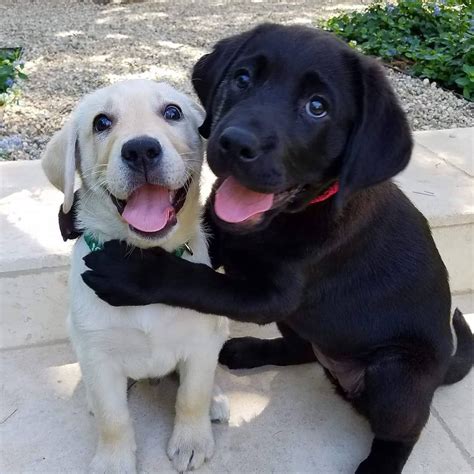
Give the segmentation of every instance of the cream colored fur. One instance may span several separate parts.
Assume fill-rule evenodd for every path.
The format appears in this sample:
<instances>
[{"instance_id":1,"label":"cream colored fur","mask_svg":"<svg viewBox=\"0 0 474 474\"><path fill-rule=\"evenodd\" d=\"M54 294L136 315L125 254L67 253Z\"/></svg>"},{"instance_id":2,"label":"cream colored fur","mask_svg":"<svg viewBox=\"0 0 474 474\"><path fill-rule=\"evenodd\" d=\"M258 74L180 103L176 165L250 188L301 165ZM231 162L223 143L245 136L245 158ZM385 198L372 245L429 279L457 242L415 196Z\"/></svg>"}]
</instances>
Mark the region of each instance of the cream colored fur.
<instances>
[{"instance_id":1,"label":"cream colored fur","mask_svg":"<svg viewBox=\"0 0 474 474\"><path fill-rule=\"evenodd\" d=\"M202 120L202 111L191 99L165 84L141 80L122 82L97 91L85 97L76 108L62 130L56 134L48 145L43 158L43 168L50 181L64 193L64 210L70 210L73 200L75 170L79 171L82 183L78 218L83 228L101 241L120 239L141 248L158 245L170 251L188 241L195 255L184 254L183 258L210 265L205 236L200 224L199 179L202 162L202 145L197 129ZM214 375L219 351L228 334L228 324L226 319L162 305L116 308L105 303L82 281L81 275L86 269L82 259L90 250L82 237L76 242L73 252L70 280L71 308L69 320L70 336L79 359L89 405L97 420L98 434L97 450L91 464L91 471L99 473L134 473L136 469L134 433L127 406L127 377L135 379L161 377L177 369L180 376L174 429L168 447L168 454L177 471L197 468L213 455L214 447L210 418L227 419L229 414L228 403L214 383ZM144 135L159 139L163 149L160 183L174 189L180 188L191 174L194 178L185 203L179 214L177 225L161 240L146 239L133 232L119 214L108 193L125 200L133 190L126 165L122 161L120 151L126 140ZM114 117L112 129L105 134L93 133L93 119L101 112ZM179 105L184 113L183 121L167 123L161 115L162 108L170 103Z\"/></svg>"}]
</instances>

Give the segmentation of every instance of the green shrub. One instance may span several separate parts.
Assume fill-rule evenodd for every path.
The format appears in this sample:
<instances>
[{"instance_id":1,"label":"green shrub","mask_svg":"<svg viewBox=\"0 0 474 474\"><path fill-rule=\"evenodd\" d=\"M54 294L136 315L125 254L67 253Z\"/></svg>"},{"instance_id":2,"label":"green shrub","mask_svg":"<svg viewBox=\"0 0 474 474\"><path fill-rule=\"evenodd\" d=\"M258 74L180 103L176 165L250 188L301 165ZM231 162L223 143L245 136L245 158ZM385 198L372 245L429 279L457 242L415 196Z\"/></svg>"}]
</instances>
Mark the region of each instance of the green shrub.
<instances>
[{"instance_id":1,"label":"green shrub","mask_svg":"<svg viewBox=\"0 0 474 474\"><path fill-rule=\"evenodd\" d=\"M322 23L323 28L333 32L364 53L380 57L389 64L397 66L411 74L432 80L445 87L457 91L470 100L474 100L474 16L471 0L442 0L437 3L420 0L400 0L396 5L378 1L362 12L353 12L336 16Z\"/></svg>"},{"instance_id":2,"label":"green shrub","mask_svg":"<svg viewBox=\"0 0 474 474\"><path fill-rule=\"evenodd\" d=\"M0 107L13 100L18 97L19 92L18 83L22 80L27 79L26 75L23 71L24 65L21 60L22 52L22 48L0 48Z\"/></svg>"}]
</instances>

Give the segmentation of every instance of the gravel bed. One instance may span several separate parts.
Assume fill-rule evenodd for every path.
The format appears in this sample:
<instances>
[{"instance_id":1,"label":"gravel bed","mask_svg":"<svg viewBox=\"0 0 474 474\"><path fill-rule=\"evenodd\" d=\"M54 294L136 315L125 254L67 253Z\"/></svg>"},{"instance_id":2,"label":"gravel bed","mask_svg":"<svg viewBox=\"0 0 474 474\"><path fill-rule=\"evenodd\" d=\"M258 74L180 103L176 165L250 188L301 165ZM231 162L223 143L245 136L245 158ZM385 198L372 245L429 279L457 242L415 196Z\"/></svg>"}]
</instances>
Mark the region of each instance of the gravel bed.
<instances>
[{"instance_id":1,"label":"gravel bed","mask_svg":"<svg viewBox=\"0 0 474 474\"><path fill-rule=\"evenodd\" d=\"M0 145L15 150L7 155L9 159L37 159L53 132L58 130L78 99L87 92L121 79L135 77L158 78L169 82L187 92L191 91L189 76L192 64L219 39L265 21L285 23L314 24L315 19L330 15L343 9L369 3L368 0L321 0L282 2L253 2L236 0L215 2L159 1L111 3L85 0L0 0L0 46L23 46L25 50L26 71L30 79L24 83L20 103L7 106L2 117L0 111ZM388 69L388 74L408 114L414 130L474 126L474 106L451 93Z\"/></svg>"},{"instance_id":2,"label":"gravel bed","mask_svg":"<svg viewBox=\"0 0 474 474\"><path fill-rule=\"evenodd\" d=\"M414 78L388 68L386 68L388 77L391 81L393 86L401 101L402 105L408 116L413 130L419 130L442 129L470 127L474 127L474 103L466 100L454 93L443 89L437 86L436 82L431 82L427 79L422 80L418 78Z\"/></svg>"}]
</instances>

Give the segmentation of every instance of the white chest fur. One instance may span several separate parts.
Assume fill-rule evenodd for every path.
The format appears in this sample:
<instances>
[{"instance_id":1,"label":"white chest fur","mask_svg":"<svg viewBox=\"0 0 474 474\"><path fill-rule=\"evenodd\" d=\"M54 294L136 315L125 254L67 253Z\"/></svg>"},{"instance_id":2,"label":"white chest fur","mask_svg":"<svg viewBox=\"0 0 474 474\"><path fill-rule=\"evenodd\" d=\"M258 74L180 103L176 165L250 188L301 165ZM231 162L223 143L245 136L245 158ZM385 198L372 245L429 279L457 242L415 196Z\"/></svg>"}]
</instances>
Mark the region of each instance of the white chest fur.
<instances>
[{"instance_id":1,"label":"white chest fur","mask_svg":"<svg viewBox=\"0 0 474 474\"><path fill-rule=\"evenodd\" d=\"M136 379L161 376L175 369L179 361L187 358L196 352L201 352L206 345L210 352L218 352L228 333L228 322L225 318L202 314L190 310L158 304L146 306L128 307L113 307L99 299L91 289L85 285L80 275L87 269L82 259L90 251L83 238L80 238L74 248L70 279L71 309L69 324L71 338L80 359L88 359L92 364L95 359L107 357L121 365L127 376ZM197 237L190 243L193 250L193 257L186 252L182 258L201 263L210 264L203 233L199 233Z\"/></svg>"}]
</instances>

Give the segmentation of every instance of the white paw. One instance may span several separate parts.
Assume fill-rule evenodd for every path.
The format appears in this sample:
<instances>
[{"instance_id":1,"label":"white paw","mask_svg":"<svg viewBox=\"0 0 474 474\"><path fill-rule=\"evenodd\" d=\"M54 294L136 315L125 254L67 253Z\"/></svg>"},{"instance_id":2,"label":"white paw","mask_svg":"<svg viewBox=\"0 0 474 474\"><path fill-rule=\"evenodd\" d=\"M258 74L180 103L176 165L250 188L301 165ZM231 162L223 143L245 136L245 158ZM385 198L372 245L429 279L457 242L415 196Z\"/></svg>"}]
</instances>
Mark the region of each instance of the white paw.
<instances>
[{"instance_id":1,"label":"white paw","mask_svg":"<svg viewBox=\"0 0 474 474\"><path fill-rule=\"evenodd\" d=\"M92 461L89 472L92 474L137 474L135 454L132 449L115 450L99 448Z\"/></svg>"},{"instance_id":2,"label":"white paw","mask_svg":"<svg viewBox=\"0 0 474 474\"><path fill-rule=\"evenodd\" d=\"M227 423L230 417L230 410L229 401L226 395L219 393L214 395L211 402L210 411L210 418L212 422Z\"/></svg>"},{"instance_id":3,"label":"white paw","mask_svg":"<svg viewBox=\"0 0 474 474\"><path fill-rule=\"evenodd\" d=\"M175 469L179 472L183 472L199 468L204 462L212 457L214 450L214 440L210 423L208 419L198 424L194 424L176 423L174 428L173 433L168 445L167 453Z\"/></svg>"}]
</instances>

